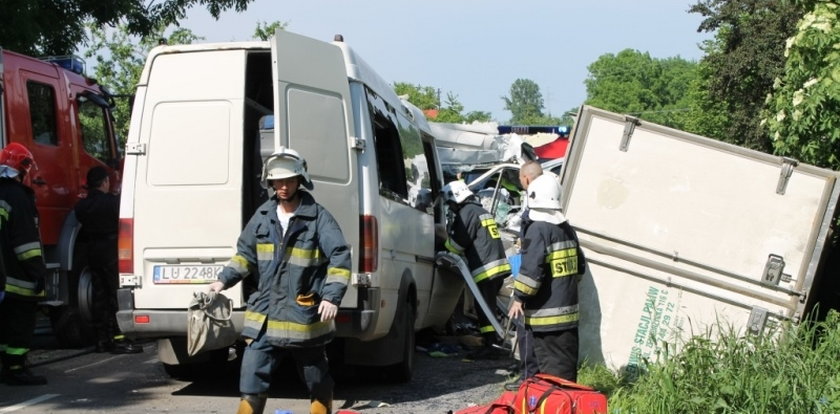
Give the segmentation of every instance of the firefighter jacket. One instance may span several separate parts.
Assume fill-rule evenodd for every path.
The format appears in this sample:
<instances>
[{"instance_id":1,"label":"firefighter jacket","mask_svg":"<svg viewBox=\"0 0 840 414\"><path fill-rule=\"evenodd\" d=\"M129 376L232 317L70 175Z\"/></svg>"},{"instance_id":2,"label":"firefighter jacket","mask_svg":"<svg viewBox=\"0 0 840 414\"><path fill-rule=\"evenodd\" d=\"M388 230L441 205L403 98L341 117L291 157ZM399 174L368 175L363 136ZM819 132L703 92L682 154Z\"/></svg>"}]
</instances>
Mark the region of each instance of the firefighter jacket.
<instances>
[{"instance_id":1,"label":"firefighter jacket","mask_svg":"<svg viewBox=\"0 0 840 414\"><path fill-rule=\"evenodd\" d=\"M275 195L259 207L242 232L237 242L237 252L220 274L219 279L227 289L246 277L257 277L257 291L249 296L242 336L256 339L264 327L267 340L273 345L280 347L297 347L325 345L335 336L334 321L321 322L318 310L321 299L339 306L349 282L351 259L349 247L345 241L339 226L331 214L314 200L308 192L300 190L301 202L284 233L277 215L278 202Z\"/></svg>"},{"instance_id":2,"label":"firefighter jacket","mask_svg":"<svg viewBox=\"0 0 840 414\"><path fill-rule=\"evenodd\" d=\"M473 199L464 202L455 214L445 245L448 250L454 253L464 255L474 281L478 284L480 282L510 275L511 268L505 253L499 230L494 217L490 214Z\"/></svg>"},{"instance_id":3,"label":"firefighter jacket","mask_svg":"<svg viewBox=\"0 0 840 414\"><path fill-rule=\"evenodd\" d=\"M39 300L45 297L44 286L48 272L42 254L42 247L38 225L38 213L35 205L34 192L15 178L0 178L0 249L2 253L3 273L5 277L5 290L7 296L33 300Z\"/></svg>"},{"instance_id":4,"label":"firefighter jacket","mask_svg":"<svg viewBox=\"0 0 840 414\"><path fill-rule=\"evenodd\" d=\"M521 249L522 259L520 270L514 282L514 294L517 300L523 303L524 321L534 332L551 332L569 329L576 327L579 319L577 286L578 276L583 273L585 266L584 260L574 231L567 221L557 225L541 221L532 221L524 230Z\"/></svg>"},{"instance_id":5,"label":"firefighter jacket","mask_svg":"<svg viewBox=\"0 0 840 414\"><path fill-rule=\"evenodd\" d=\"M119 221L119 197L112 194L102 192L97 189L90 189L86 197L78 201L74 208L77 219L82 225L78 241L107 240L112 240L116 243Z\"/></svg>"}]
</instances>

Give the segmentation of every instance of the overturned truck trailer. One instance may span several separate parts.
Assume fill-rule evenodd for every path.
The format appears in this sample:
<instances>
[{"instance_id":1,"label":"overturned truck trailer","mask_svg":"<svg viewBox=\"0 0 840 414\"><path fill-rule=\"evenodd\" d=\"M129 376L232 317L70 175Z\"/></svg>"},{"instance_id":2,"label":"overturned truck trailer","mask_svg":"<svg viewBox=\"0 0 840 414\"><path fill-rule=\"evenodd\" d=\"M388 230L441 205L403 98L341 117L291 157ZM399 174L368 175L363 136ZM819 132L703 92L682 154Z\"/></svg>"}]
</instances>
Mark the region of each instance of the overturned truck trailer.
<instances>
[{"instance_id":1,"label":"overturned truck trailer","mask_svg":"<svg viewBox=\"0 0 840 414\"><path fill-rule=\"evenodd\" d=\"M768 335L783 321L798 322L814 303L823 259L827 256L827 243L838 200L838 173L642 121L638 119L584 106L579 114L561 177L565 190L562 203L566 215L577 231L589 265L581 285L581 356L617 369L638 366L645 359L654 359L667 343L675 345L688 336L713 332L720 326L734 327L743 334Z\"/></svg>"}]
</instances>

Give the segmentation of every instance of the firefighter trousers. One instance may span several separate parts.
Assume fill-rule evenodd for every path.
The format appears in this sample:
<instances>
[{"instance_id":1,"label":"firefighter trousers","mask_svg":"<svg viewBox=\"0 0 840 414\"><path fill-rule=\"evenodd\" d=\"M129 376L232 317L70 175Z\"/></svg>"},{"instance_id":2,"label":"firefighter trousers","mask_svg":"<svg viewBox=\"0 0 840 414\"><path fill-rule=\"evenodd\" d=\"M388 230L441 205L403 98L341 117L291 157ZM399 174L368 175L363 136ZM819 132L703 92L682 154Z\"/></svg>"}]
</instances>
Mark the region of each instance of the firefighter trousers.
<instances>
[{"instance_id":1,"label":"firefighter trousers","mask_svg":"<svg viewBox=\"0 0 840 414\"><path fill-rule=\"evenodd\" d=\"M242 362L240 376L240 393L245 394L264 394L269 391L272 374L282 360L286 357L294 358L298 373L304 381L309 391L311 400L320 402L327 407L331 407L334 384L333 380L329 373L329 367L324 346L293 348L280 348L267 343L264 333L261 333L259 338L251 342L245 349Z\"/></svg>"},{"instance_id":2,"label":"firefighter trousers","mask_svg":"<svg viewBox=\"0 0 840 414\"><path fill-rule=\"evenodd\" d=\"M34 333L36 322L38 305L37 301L30 299L21 299L13 295L7 295L4 300L0 303L0 351L10 355L24 355L29 351Z\"/></svg>"}]
</instances>

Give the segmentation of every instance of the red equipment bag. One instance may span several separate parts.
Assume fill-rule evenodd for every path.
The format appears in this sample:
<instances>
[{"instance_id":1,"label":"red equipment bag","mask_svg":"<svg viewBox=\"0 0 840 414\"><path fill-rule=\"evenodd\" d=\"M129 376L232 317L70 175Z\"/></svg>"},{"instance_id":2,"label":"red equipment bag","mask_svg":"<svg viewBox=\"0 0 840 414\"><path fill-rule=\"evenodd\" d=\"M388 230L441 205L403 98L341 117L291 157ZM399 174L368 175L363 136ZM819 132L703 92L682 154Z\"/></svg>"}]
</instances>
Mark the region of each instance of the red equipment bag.
<instances>
[{"instance_id":1,"label":"red equipment bag","mask_svg":"<svg viewBox=\"0 0 840 414\"><path fill-rule=\"evenodd\" d=\"M513 404L516 393L512 391L504 391L501 396L489 404L485 405L469 407L455 412L450 411L449 414L514 414L515 410Z\"/></svg>"},{"instance_id":2,"label":"red equipment bag","mask_svg":"<svg viewBox=\"0 0 840 414\"><path fill-rule=\"evenodd\" d=\"M554 376L546 374L538 374L523 381L515 397L514 406L516 414L607 414L607 400L605 395L591 388Z\"/></svg>"}]
</instances>

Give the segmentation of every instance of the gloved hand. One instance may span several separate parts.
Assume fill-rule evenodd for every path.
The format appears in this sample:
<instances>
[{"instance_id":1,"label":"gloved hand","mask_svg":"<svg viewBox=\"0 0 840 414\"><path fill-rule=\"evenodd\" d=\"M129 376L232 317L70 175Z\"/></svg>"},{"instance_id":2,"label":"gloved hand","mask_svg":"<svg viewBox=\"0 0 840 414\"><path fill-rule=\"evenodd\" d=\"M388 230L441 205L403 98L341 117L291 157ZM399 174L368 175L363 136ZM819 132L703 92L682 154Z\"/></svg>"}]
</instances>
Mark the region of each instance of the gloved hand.
<instances>
[{"instance_id":1,"label":"gloved hand","mask_svg":"<svg viewBox=\"0 0 840 414\"><path fill-rule=\"evenodd\" d=\"M36 277L35 281L34 294L38 294L42 293L45 289L46 285L46 279L42 277Z\"/></svg>"},{"instance_id":2,"label":"gloved hand","mask_svg":"<svg viewBox=\"0 0 840 414\"><path fill-rule=\"evenodd\" d=\"M208 285L207 291L208 293L213 292L217 293L221 292L224 288L224 284L220 281L216 281Z\"/></svg>"},{"instance_id":3,"label":"gloved hand","mask_svg":"<svg viewBox=\"0 0 840 414\"><path fill-rule=\"evenodd\" d=\"M338 306L329 302L325 300L322 300L319 305L318 312L320 314L321 318L320 317L321 322L331 320L335 318L337 314Z\"/></svg>"}]
</instances>

